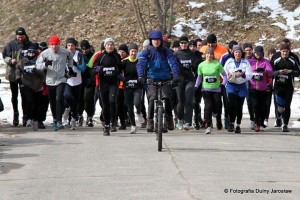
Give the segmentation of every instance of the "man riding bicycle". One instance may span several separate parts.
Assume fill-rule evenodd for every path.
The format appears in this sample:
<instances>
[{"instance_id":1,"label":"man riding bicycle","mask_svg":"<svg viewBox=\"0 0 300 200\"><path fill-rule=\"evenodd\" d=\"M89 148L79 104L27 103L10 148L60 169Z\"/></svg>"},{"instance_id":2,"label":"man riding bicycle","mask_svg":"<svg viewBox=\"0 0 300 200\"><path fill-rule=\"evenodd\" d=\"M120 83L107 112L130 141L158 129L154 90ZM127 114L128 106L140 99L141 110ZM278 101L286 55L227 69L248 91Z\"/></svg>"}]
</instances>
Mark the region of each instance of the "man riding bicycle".
<instances>
[{"instance_id":1,"label":"man riding bicycle","mask_svg":"<svg viewBox=\"0 0 300 200\"><path fill-rule=\"evenodd\" d=\"M144 84L146 78L155 80L166 81L171 80L173 76L173 78L175 83L180 81L181 79L179 75L179 64L171 49L163 46L163 36L161 31L155 30L150 33L149 36L150 46L141 52L137 65L138 80L140 84ZM174 130L174 124L173 120L171 100L172 92L172 86L168 84L164 84L162 90L162 94L164 99L165 99L167 127L164 127L165 131L170 130ZM147 132L154 132L154 124L153 120L154 114L154 100L157 100L157 88L153 85L149 85L147 92L148 101L149 101L148 105Z\"/></svg>"}]
</instances>

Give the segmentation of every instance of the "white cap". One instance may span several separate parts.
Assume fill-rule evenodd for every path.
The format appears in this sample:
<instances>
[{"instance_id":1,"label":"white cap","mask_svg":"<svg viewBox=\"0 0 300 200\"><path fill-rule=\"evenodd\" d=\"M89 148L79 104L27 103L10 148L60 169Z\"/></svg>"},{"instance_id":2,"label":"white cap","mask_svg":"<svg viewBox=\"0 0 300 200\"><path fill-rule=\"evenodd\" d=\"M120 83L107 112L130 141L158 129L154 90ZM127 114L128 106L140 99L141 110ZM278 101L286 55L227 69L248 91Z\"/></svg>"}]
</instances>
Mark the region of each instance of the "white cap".
<instances>
[{"instance_id":1,"label":"white cap","mask_svg":"<svg viewBox=\"0 0 300 200\"><path fill-rule=\"evenodd\" d=\"M143 47L147 47L151 44L150 43L149 39L146 39L143 43Z\"/></svg>"},{"instance_id":2,"label":"white cap","mask_svg":"<svg viewBox=\"0 0 300 200\"><path fill-rule=\"evenodd\" d=\"M113 39L111 38L106 38L104 41L104 47L107 45L105 44L112 43L114 44L115 43Z\"/></svg>"}]
</instances>

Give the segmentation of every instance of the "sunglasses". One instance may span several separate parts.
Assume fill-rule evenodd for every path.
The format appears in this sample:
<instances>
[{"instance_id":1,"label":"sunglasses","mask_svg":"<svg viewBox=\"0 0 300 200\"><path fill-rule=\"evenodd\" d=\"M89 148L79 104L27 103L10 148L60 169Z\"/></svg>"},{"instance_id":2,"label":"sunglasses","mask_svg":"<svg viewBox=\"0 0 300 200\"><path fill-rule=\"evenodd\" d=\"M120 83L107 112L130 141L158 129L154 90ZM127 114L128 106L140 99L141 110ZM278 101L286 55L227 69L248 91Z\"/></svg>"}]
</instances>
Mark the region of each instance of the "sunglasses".
<instances>
[{"instance_id":1,"label":"sunglasses","mask_svg":"<svg viewBox=\"0 0 300 200\"><path fill-rule=\"evenodd\" d=\"M187 44L187 42L180 42L180 44Z\"/></svg>"}]
</instances>

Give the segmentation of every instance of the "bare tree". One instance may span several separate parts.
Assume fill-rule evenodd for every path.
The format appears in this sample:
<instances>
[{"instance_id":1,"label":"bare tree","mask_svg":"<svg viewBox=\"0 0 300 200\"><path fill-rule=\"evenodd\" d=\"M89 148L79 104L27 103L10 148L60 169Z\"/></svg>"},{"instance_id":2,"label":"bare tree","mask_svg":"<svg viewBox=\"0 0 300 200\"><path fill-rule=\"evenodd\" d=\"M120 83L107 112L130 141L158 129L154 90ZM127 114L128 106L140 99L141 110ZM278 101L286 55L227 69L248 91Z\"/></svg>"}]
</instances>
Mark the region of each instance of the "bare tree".
<instances>
[{"instance_id":1,"label":"bare tree","mask_svg":"<svg viewBox=\"0 0 300 200\"><path fill-rule=\"evenodd\" d=\"M150 0L147 0L147 2L146 7L141 7L139 1L137 0L132 0L134 7L135 12L140 28L140 30L144 38L147 38L147 33L151 30L147 30L147 29L145 24L148 23L150 28L150 29L159 28L162 32L162 33L168 37L171 35L173 25L174 21L174 10L173 8L174 4L174 0L153 0L155 5L157 20L158 27L154 27L152 23L153 21L151 13ZM148 18L143 17L142 13L148 13Z\"/></svg>"},{"instance_id":2,"label":"bare tree","mask_svg":"<svg viewBox=\"0 0 300 200\"><path fill-rule=\"evenodd\" d=\"M137 19L138 22L140 27L141 33L144 39L146 39L148 34L147 33L146 26L145 28L145 23L142 16L141 12L141 8L140 8L138 0L133 0L134 8Z\"/></svg>"}]
</instances>

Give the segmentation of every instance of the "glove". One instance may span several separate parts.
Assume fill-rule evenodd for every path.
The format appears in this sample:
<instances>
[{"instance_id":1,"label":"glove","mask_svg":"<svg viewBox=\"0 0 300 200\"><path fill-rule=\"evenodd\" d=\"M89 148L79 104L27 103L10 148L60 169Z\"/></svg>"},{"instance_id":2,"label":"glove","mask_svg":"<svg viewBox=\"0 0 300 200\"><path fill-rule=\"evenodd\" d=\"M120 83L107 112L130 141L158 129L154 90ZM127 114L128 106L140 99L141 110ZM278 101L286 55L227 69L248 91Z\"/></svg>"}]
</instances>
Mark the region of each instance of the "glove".
<instances>
[{"instance_id":1,"label":"glove","mask_svg":"<svg viewBox=\"0 0 300 200\"><path fill-rule=\"evenodd\" d=\"M143 77L139 77L138 79L138 83L142 85L146 84L145 83L145 78Z\"/></svg>"},{"instance_id":2,"label":"glove","mask_svg":"<svg viewBox=\"0 0 300 200\"><path fill-rule=\"evenodd\" d=\"M95 66L94 70L95 70L96 73L100 73L102 70L102 66Z\"/></svg>"},{"instance_id":3,"label":"glove","mask_svg":"<svg viewBox=\"0 0 300 200\"><path fill-rule=\"evenodd\" d=\"M181 76L176 76L178 77L174 77L173 82L176 84L181 83L179 82L183 81L183 77Z\"/></svg>"},{"instance_id":4,"label":"glove","mask_svg":"<svg viewBox=\"0 0 300 200\"><path fill-rule=\"evenodd\" d=\"M46 67L51 66L53 61L51 60L47 60L46 59L45 64Z\"/></svg>"},{"instance_id":5,"label":"glove","mask_svg":"<svg viewBox=\"0 0 300 200\"><path fill-rule=\"evenodd\" d=\"M119 80L124 82L125 78L124 76L120 74L119 76Z\"/></svg>"}]
</instances>

